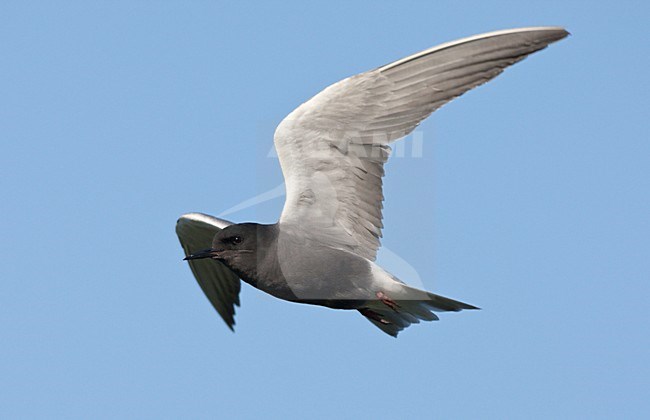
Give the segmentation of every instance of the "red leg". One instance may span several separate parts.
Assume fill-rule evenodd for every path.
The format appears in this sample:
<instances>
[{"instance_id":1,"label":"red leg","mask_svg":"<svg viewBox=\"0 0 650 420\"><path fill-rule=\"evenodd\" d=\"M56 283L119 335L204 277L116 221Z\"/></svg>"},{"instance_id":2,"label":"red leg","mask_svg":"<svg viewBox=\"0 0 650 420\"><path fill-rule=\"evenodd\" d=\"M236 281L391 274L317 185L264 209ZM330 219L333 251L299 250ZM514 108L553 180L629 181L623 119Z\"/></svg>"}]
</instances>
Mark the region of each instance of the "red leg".
<instances>
[{"instance_id":1,"label":"red leg","mask_svg":"<svg viewBox=\"0 0 650 420\"><path fill-rule=\"evenodd\" d=\"M399 307L399 305L385 294L381 291L377 291L376 294L377 298L383 303L387 306L394 310L396 312L398 311Z\"/></svg>"}]
</instances>

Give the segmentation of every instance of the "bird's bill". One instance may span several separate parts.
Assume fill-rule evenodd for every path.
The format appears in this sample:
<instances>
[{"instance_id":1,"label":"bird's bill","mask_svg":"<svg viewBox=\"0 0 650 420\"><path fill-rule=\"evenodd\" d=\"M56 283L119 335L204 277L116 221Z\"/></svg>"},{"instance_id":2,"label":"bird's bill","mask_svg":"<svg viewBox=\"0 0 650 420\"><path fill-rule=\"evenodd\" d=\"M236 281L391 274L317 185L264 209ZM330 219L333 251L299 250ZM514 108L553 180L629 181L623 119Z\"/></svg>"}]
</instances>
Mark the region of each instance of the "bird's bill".
<instances>
[{"instance_id":1,"label":"bird's bill","mask_svg":"<svg viewBox=\"0 0 650 420\"><path fill-rule=\"evenodd\" d=\"M208 249L204 250L198 251L185 257L184 260L192 260L208 258L214 258L218 257L219 250L216 250L212 248Z\"/></svg>"}]
</instances>

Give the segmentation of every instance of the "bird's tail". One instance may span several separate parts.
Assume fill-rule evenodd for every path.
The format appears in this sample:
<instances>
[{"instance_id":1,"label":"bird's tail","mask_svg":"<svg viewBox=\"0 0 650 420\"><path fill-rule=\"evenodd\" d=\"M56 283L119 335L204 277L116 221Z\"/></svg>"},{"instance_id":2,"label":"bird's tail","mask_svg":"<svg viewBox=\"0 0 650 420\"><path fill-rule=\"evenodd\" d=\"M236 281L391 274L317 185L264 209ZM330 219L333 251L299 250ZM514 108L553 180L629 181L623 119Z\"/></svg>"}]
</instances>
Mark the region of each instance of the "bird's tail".
<instances>
[{"instance_id":1,"label":"bird's tail","mask_svg":"<svg viewBox=\"0 0 650 420\"><path fill-rule=\"evenodd\" d=\"M396 337L399 332L414 323L418 323L422 320L431 321L440 319L434 312L459 311L479 308L465 303L414 288L402 283L403 288L396 295L394 299L390 296L379 293L377 300L368 301L363 307L357 310L376 326L389 335Z\"/></svg>"}]
</instances>

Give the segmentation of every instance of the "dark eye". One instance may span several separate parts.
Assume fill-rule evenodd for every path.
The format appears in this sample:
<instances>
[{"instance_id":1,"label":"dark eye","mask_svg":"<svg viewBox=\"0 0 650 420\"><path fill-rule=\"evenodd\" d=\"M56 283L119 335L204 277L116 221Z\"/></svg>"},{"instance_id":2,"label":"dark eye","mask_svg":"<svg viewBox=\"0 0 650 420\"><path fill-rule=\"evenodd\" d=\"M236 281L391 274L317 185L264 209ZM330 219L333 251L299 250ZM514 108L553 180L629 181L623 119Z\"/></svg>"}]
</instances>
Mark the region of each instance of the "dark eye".
<instances>
[{"instance_id":1,"label":"dark eye","mask_svg":"<svg viewBox=\"0 0 650 420\"><path fill-rule=\"evenodd\" d=\"M242 241L242 237L240 236L234 236L231 238L231 242L234 244L240 244Z\"/></svg>"}]
</instances>

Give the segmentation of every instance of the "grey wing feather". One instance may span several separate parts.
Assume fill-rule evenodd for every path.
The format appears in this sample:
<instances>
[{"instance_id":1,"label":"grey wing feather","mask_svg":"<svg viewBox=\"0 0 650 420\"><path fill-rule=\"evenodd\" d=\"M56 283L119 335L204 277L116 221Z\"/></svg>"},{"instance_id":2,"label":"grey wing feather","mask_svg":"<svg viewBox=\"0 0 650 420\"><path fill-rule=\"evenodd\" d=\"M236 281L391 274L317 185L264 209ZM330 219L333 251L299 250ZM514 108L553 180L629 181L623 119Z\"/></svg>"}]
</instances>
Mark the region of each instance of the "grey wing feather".
<instances>
[{"instance_id":1,"label":"grey wing feather","mask_svg":"<svg viewBox=\"0 0 650 420\"><path fill-rule=\"evenodd\" d=\"M565 29L558 27L534 27L492 32L455 41L437 46L381 67L375 71L386 77L392 85L391 94L384 106L387 111L375 116L366 129L367 135L381 133L385 134L391 142L409 133L424 119L437 109L451 100L499 75L505 68L565 37L569 34Z\"/></svg>"},{"instance_id":2,"label":"grey wing feather","mask_svg":"<svg viewBox=\"0 0 650 420\"><path fill-rule=\"evenodd\" d=\"M278 125L274 140L286 182L287 196L280 223L309 227L310 232L328 240L331 246L349 250L371 260L375 259L382 227L382 186L383 166L390 151L388 144L406 135L434 111L454 98L500 74L503 69L567 36L568 32L558 26L514 29L483 34L441 45L373 70L343 80L328 87L292 112Z\"/></svg>"},{"instance_id":3,"label":"grey wing feather","mask_svg":"<svg viewBox=\"0 0 650 420\"><path fill-rule=\"evenodd\" d=\"M235 305L240 306L239 295L241 283L237 275L220 262L210 259L188 260L191 270L201 288L212 305L232 331L234 325ZM221 230L233 223L200 213L188 213L179 218L176 227L176 232L186 255L211 247L213 237Z\"/></svg>"}]
</instances>

